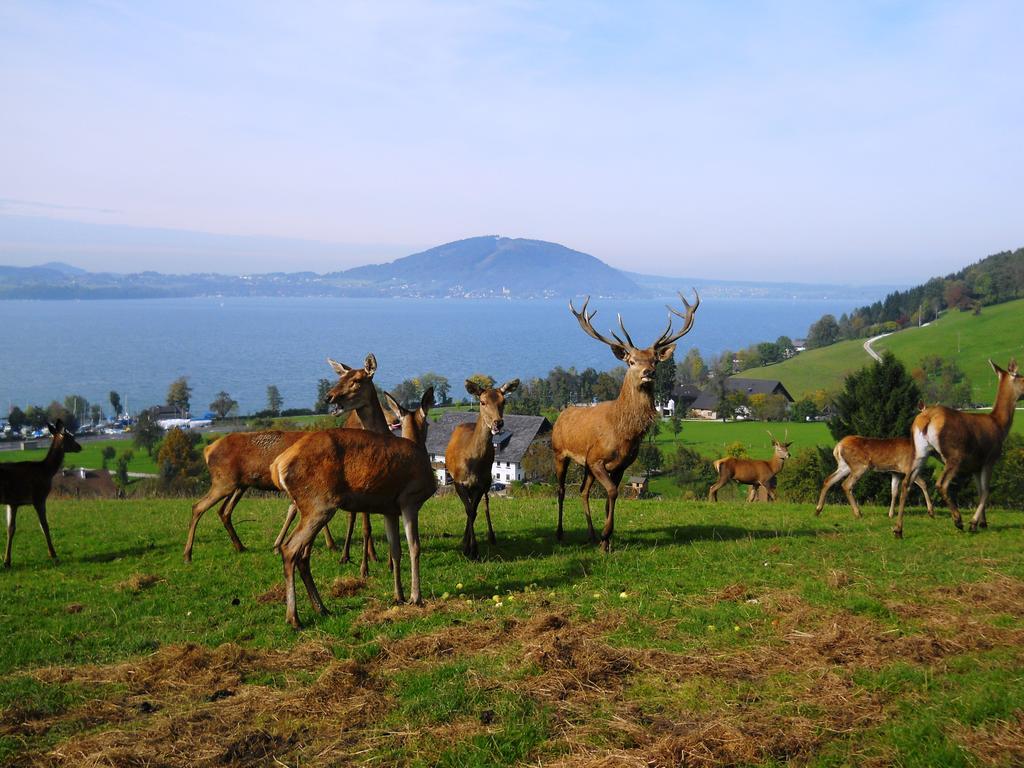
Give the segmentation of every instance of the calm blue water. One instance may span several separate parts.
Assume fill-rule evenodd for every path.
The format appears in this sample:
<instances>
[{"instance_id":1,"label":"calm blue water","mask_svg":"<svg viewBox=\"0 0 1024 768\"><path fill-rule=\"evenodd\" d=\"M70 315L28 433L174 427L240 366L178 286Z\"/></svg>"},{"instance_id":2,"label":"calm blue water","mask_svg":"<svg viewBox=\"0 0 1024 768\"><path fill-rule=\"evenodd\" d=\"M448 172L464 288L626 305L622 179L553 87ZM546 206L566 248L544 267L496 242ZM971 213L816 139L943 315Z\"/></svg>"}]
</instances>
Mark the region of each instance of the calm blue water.
<instances>
[{"instance_id":1,"label":"calm blue water","mask_svg":"<svg viewBox=\"0 0 1024 768\"><path fill-rule=\"evenodd\" d=\"M555 365L609 369L617 363L608 348L584 335L562 301L259 298L237 299L185 299L60 302L0 301L0 322L5 330L4 364L0 373L0 406L44 404L74 392L108 408L108 390L118 390L133 411L164 401L168 384L178 376L187 375L193 388L193 412L202 412L220 389L228 391L246 412L265 407L266 386L276 383L288 407L311 407L319 377L334 377L325 360L327 356L356 365L372 350L378 358L377 382L386 387L431 369L451 379L455 397L461 394L460 382L473 372L486 372L499 380L543 376ZM803 338L809 325L827 311L837 315L852 308L851 302L795 300L706 299L701 303L692 332L681 341L675 356L680 360L690 346L697 346L705 356L784 335ZM649 344L663 329L667 313L661 300L594 300L590 307L600 309L594 325L603 332L614 325L616 311L621 311L634 341Z\"/></svg>"}]
</instances>

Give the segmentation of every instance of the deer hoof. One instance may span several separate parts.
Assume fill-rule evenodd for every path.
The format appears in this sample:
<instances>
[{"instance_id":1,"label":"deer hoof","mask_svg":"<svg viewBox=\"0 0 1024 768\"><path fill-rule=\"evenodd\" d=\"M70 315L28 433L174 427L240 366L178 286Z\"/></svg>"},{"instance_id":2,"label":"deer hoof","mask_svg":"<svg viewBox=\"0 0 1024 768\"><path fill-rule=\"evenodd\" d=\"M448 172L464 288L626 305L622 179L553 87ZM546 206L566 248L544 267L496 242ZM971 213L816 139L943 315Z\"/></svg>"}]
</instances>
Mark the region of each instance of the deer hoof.
<instances>
[{"instance_id":1,"label":"deer hoof","mask_svg":"<svg viewBox=\"0 0 1024 768\"><path fill-rule=\"evenodd\" d=\"M969 532L973 533L977 533L978 529L978 524L972 521L969 526Z\"/></svg>"},{"instance_id":2,"label":"deer hoof","mask_svg":"<svg viewBox=\"0 0 1024 768\"><path fill-rule=\"evenodd\" d=\"M903 534L902 529L893 529L893 533L896 538L899 539L903 539Z\"/></svg>"},{"instance_id":3,"label":"deer hoof","mask_svg":"<svg viewBox=\"0 0 1024 768\"><path fill-rule=\"evenodd\" d=\"M956 528L962 531L964 527L962 520L956 520L955 519L954 524Z\"/></svg>"},{"instance_id":4,"label":"deer hoof","mask_svg":"<svg viewBox=\"0 0 1024 768\"><path fill-rule=\"evenodd\" d=\"M302 630L303 626L297 617L287 617L287 623L291 625L295 630Z\"/></svg>"}]
</instances>

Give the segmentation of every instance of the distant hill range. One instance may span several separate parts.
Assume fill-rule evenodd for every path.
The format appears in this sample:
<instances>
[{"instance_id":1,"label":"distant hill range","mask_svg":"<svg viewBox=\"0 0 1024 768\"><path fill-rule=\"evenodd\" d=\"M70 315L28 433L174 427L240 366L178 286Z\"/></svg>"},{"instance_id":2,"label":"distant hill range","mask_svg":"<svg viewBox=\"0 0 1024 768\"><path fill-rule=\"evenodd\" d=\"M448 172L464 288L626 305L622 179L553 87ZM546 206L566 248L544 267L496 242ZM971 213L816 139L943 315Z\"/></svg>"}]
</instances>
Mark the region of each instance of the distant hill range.
<instances>
[{"instance_id":1,"label":"distant hill range","mask_svg":"<svg viewBox=\"0 0 1024 768\"><path fill-rule=\"evenodd\" d=\"M653 276L619 271L593 256L555 243L529 239L483 236L452 242L384 264L372 264L324 274L309 272L280 272L237 276L212 273L177 275L149 271L127 274L89 272L61 262L51 262L33 267L0 266L0 299L123 299L213 296L284 296L480 298L561 298L585 293L600 297L643 298L673 295L676 290L696 286L704 296L875 300L893 286L838 286L704 280Z\"/></svg>"}]
</instances>

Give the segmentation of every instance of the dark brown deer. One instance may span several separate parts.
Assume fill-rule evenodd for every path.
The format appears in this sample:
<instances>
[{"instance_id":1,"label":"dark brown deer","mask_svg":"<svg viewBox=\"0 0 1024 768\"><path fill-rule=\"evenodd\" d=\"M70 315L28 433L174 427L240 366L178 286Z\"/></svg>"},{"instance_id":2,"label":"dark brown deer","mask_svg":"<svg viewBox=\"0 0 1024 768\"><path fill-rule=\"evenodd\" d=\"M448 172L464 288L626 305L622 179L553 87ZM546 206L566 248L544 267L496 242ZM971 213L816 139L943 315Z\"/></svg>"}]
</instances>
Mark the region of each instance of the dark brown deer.
<instances>
[{"instance_id":1,"label":"dark brown deer","mask_svg":"<svg viewBox=\"0 0 1024 768\"><path fill-rule=\"evenodd\" d=\"M889 518L893 517L901 479L911 472L914 459L914 447L910 438L874 438L851 435L841 439L836 445L833 452L838 467L824 482L815 511L816 515L820 515L825 503L826 494L831 487L842 480L842 487L856 518L862 517L861 512L852 491L859 479L868 471L891 473L891 496ZM930 517L934 517L934 508L925 483L919 476L914 482L923 493Z\"/></svg>"},{"instance_id":2,"label":"dark brown deer","mask_svg":"<svg viewBox=\"0 0 1024 768\"><path fill-rule=\"evenodd\" d=\"M446 449L445 460L446 471L452 476L456 491L463 504L467 517L462 544L463 552L469 559L477 559L479 555L475 532L475 520L480 500L484 499L489 543L493 545L496 541L490 514L488 493L492 480L492 467L495 453L492 437L500 432L504 424L503 417L505 397L519 386L519 379L514 379L497 388L486 388L471 380L465 382L467 392L478 399L480 407L480 418L473 424L460 424L454 429Z\"/></svg>"},{"instance_id":3,"label":"dark brown deer","mask_svg":"<svg viewBox=\"0 0 1024 768\"><path fill-rule=\"evenodd\" d=\"M563 510L568 462L572 460L584 467L581 494L591 542L596 540L589 503L590 490L595 479L606 490L605 523L601 539L603 551L610 551L614 526L614 513L619 484L625 471L636 458L642 437L657 417L653 394L656 364L672 357L676 341L691 330L700 300L698 294L693 306L680 294L686 314L670 307L668 326L650 347L640 348L633 343L619 315L619 323L624 339L613 333L610 340L593 329L592 320L597 311L587 314L589 296L578 313L570 300L570 310L585 333L610 347L616 358L626 363L627 370L618 398L589 407L579 406L566 408L558 417L552 433L555 472L558 483L558 521L556 536L559 541L563 539ZM682 329L673 333L673 314L684 320Z\"/></svg>"},{"instance_id":4,"label":"dark brown deer","mask_svg":"<svg viewBox=\"0 0 1024 768\"><path fill-rule=\"evenodd\" d=\"M204 458L208 466L211 478L211 486L207 494L192 506L192 516L184 552L184 562L191 562L196 527L203 514L219 501L223 500L218 514L236 550L240 552L246 550L233 526L232 515L234 508L248 489L271 491L277 490L271 479L269 468L272 461L286 449L307 435L307 431L266 431L230 433L204 448ZM339 380L331 390L334 398L344 398L362 404L367 415L367 422L377 424L369 406L370 394L374 394L372 401L376 402L372 380L377 364L374 355L368 354L362 369L355 369L327 359L339 376ZM328 547L335 551L336 545L329 529L325 526L324 533ZM379 420L384 424L382 431L388 428L382 413ZM275 550L283 537L283 533L275 544Z\"/></svg>"},{"instance_id":5,"label":"dark brown deer","mask_svg":"<svg viewBox=\"0 0 1024 768\"><path fill-rule=\"evenodd\" d=\"M313 580L309 564L310 544L339 508L373 512L384 515L393 573L395 601L405 602L400 573L401 549L398 528L399 516L403 521L411 559L411 600L416 604L422 604L419 571L420 545L418 527L419 508L436 491L436 480L425 446L428 402L425 396L410 425L403 420L403 435L411 435L411 439L400 439L368 431L340 428L311 433L288 449L272 463L271 472L276 486L289 495L300 516L300 523L281 546L286 586L286 620L297 629L301 626L296 609L294 570L298 568L314 610L322 615L326 610Z\"/></svg>"},{"instance_id":6,"label":"dark brown deer","mask_svg":"<svg viewBox=\"0 0 1024 768\"><path fill-rule=\"evenodd\" d=\"M717 501L717 493L727 483L733 480L740 484L752 485L752 490L761 487L765 488L767 498L774 499L774 478L782 469L789 456L789 446L793 443L777 441L769 432L774 452L771 460L761 460L727 457L714 461L713 465L718 475L718 479L709 489L709 501Z\"/></svg>"},{"instance_id":7,"label":"dark brown deer","mask_svg":"<svg viewBox=\"0 0 1024 768\"><path fill-rule=\"evenodd\" d=\"M52 560L57 558L52 541L46 516L46 500L51 490L53 477L61 468L65 453L81 452L80 446L60 419L54 424L47 424L48 429L51 434L51 443L46 456L40 461L28 461L0 463L0 504L7 504L7 534L4 567L9 568L11 564L11 552L18 506L30 504L34 506L47 546L49 556Z\"/></svg>"},{"instance_id":8,"label":"dark brown deer","mask_svg":"<svg viewBox=\"0 0 1024 768\"><path fill-rule=\"evenodd\" d=\"M1016 403L1024 393L1024 379L1020 376L1016 361L1012 359L1005 370L989 360L998 378L996 400L989 414L973 414L942 406L926 407L914 420L910 431L915 453L912 469L902 482L898 517L892 533L902 539L904 510L909 484L916 481L926 458L935 451L945 466L937 486L950 510L955 526L959 529L963 528L961 513L949 492L949 486L956 474L962 471L974 474L979 489L979 502L970 523L971 532L987 527L986 511L992 470L1002 451L1003 443L1012 426Z\"/></svg>"}]
</instances>

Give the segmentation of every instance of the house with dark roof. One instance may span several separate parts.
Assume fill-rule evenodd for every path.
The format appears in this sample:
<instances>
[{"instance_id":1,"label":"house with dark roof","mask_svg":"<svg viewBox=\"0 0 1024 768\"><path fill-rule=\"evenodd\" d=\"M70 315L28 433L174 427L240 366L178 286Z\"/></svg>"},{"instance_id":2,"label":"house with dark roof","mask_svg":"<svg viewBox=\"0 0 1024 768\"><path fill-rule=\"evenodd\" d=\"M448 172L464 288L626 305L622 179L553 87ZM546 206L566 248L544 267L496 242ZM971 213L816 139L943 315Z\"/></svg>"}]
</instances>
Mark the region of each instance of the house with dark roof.
<instances>
[{"instance_id":1,"label":"house with dark roof","mask_svg":"<svg viewBox=\"0 0 1024 768\"><path fill-rule=\"evenodd\" d=\"M663 409L663 415L671 417L677 413L684 416L690 410L693 402L701 395L701 390L696 386L692 384L677 384L673 387L670 398Z\"/></svg>"},{"instance_id":2,"label":"house with dark roof","mask_svg":"<svg viewBox=\"0 0 1024 768\"><path fill-rule=\"evenodd\" d=\"M741 392L748 397L756 394L771 395L783 395L790 404L794 399L779 380L742 378L736 377L729 377L725 382L726 392ZM719 396L713 384L706 387L691 405L690 408L696 418L714 419L718 418L718 404Z\"/></svg>"},{"instance_id":3,"label":"house with dark roof","mask_svg":"<svg viewBox=\"0 0 1024 768\"><path fill-rule=\"evenodd\" d=\"M523 458L534 441L549 436L553 426L545 417L511 414L505 414L503 430L491 438L496 451L492 469L492 482L507 483L524 480ZM439 420L430 424L427 435L426 448L440 485L448 485L452 480L445 468L445 452L453 431L461 423L475 424L479 416L479 412L451 412L443 414Z\"/></svg>"}]
</instances>

